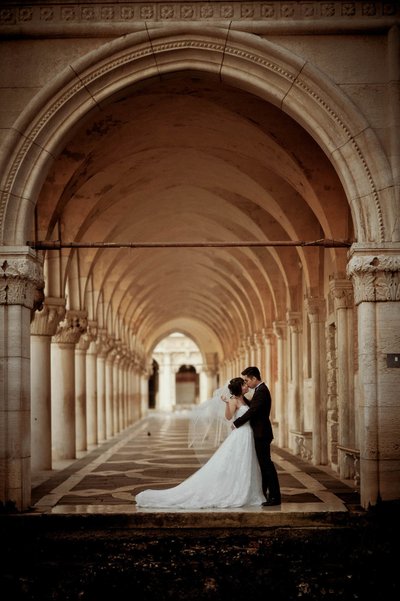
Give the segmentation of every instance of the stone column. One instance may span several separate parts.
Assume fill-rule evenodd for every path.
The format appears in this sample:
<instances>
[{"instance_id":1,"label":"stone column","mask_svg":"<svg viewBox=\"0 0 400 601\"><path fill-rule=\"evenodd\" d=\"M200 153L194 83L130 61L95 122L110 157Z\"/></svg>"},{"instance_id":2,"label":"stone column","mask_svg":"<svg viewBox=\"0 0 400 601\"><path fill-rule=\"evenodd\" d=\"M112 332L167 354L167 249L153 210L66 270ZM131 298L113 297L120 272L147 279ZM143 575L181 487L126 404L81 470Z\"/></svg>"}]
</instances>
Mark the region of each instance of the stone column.
<instances>
[{"instance_id":1,"label":"stone column","mask_svg":"<svg viewBox=\"0 0 400 601\"><path fill-rule=\"evenodd\" d=\"M273 336L273 332L272 328L262 329L262 339L264 347L264 355L263 372L262 376L264 380L271 392L273 392L272 361L272 352Z\"/></svg>"},{"instance_id":2,"label":"stone column","mask_svg":"<svg viewBox=\"0 0 400 601\"><path fill-rule=\"evenodd\" d=\"M125 354L124 345L121 345L121 358L119 362L118 377L119 402L118 411L119 429L120 431L124 430L126 426L125 417L125 384L124 380L125 358Z\"/></svg>"},{"instance_id":3,"label":"stone column","mask_svg":"<svg viewBox=\"0 0 400 601\"><path fill-rule=\"evenodd\" d=\"M31 324L31 336L30 340L31 346L31 465L32 471L45 470L50 470L52 466L51 419L51 338L56 332L58 324L65 317L65 299L46 297L42 311L35 313L34 319Z\"/></svg>"},{"instance_id":4,"label":"stone column","mask_svg":"<svg viewBox=\"0 0 400 601\"><path fill-rule=\"evenodd\" d=\"M76 435L76 451L82 452L87 450L87 421L86 390L86 353L90 344L90 338L85 332L80 338L75 348L75 413Z\"/></svg>"},{"instance_id":5,"label":"stone column","mask_svg":"<svg viewBox=\"0 0 400 601\"><path fill-rule=\"evenodd\" d=\"M249 364L253 366L257 366L256 352L256 348L254 342L254 335L248 335L246 339L246 345Z\"/></svg>"},{"instance_id":6,"label":"stone column","mask_svg":"<svg viewBox=\"0 0 400 601\"><path fill-rule=\"evenodd\" d=\"M75 346L86 329L87 325L87 312L68 310L64 319L58 326L56 333L53 337L52 348L52 375L51 379L52 401L52 447L54 460L72 459L76 458L75 399Z\"/></svg>"},{"instance_id":7,"label":"stone column","mask_svg":"<svg viewBox=\"0 0 400 601\"><path fill-rule=\"evenodd\" d=\"M172 388L175 393L175 383L176 382L172 381L175 374L172 373L171 358L170 353L164 353L162 357L162 363L160 366L160 397L159 410L169 410L175 403L175 394L172 400L171 395ZM140 384L140 390L142 387Z\"/></svg>"},{"instance_id":8,"label":"stone column","mask_svg":"<svg viewBox=\"0 0 400 601\"><path fill-rule=\"evenodd\" d=\"M119 380L120 362L122 357L121 352L121 341L116 339L115 346L115 353L113 365L113 424L114 434L119 433L121 429L120 425L119 416L119 407L121 399L120 398L121 393L119 387L120 383Z\"/></svg>"},{"instance_id":9,"label":"stone column","mask_svg":"<svg viewBox=\"0 0 400 601\"><path fill-rule=\"evenodd\" d=\"M360 483L361 503L364 508L376 504L381 500L386 501L400 498L400 447L399 443L400 421L400 405L399 401L400 375L400 243L387 243L375 246L359 243L353 245L349 254L348 275L352 278L358 315L358 354L360 397L359 401L360 461Z\"/></svg>"},{"instance_id":10,"label":"stone column","mask_svg":"<svg viewBox=\"0 0 400 601\"><path fill-rule=\"evenodd\" d=\"M325 302L323 298L311 297L306 298L306 308L310 322L311 344L311 366L313 409L312 453L312 461L315 465L320 464L325 464L327 460L327 424L326 426L327 415L325 391L323 389L323 384L321 358L325 356L324 349L324 342L323 327L325 319Z\"/></svg>"},{"instance_id":11,"label":"stone column","mask_svg":"<svg viewBox=\"0 0 400 601\"><path fill-rule=\"evenodd\" d=\"M287 406L287 402L285 394L286 371L285 370L285 354L284 343L286 331L286 322L276 321L273 324L273 330L277 340L277 362L278 374L277 378L276 395L275 403L277 408L277 420L279 424L279 433L278 442L279 446L283 448L287 447L288 439Z\"/></svg>"},{"instance_id":12,"label":"stone column","mask_svg":"<svg viewBox=\"0 0 400 601\"><path fill-rule=\"evenodd\" d=\"M352 284L349 280L341 279L334 279L330 281L330 290L334 299L337 344L337 391L338 413L338 444L348 448L355 448L355 419L354 396L354 348L353 311L354 301ZM344 453L338 453L338 459L339 473L342 478L348 478L352 476Z\"/></svg>"},{"instance_id":13,"label":"stone column","mask_svg":"<svg viewBox=\"0 0 400 601\"><path fill-rule=\"evenodd\" d=\"M99 329L96 342L97 354L96 374L97 378L97 434L99 442L104 442L106 439L106 387L105 376L106 369L105 365L108 348L107 339L108 341L107 331L104 329Z\"/></svg>"},{"instance_id":14,"label":"stone column","mask_svg":"<svg viewBox=\"0 0 400 601\"><path fill-rule=\"evenodd\" d=\"M23 510L29 506L31 497L30 455L31 453L30 416L30 324L32 312L42 306L44 284L42 266L35 253L27 247L2 247L0 261L0 447L0 507Z\"/></svg>"},{"instance_id":15,"label":"stone column","mask_svg":"<svg viewBox=\"0 0 400 601\"><path fill-rule=\"evenodd\" d=\"M290 363L291 367L290 388L290 394L288 399L289 411L289 429L297 432L301 432L303 427L303 419L301 397L300 393L301 387L300 376L301 372L300 367L300 356L299 352L300 346L299 342L301 330L301 314L298 312L287 312L287 321L289 328L291 341L290 348ZM295 446L292 446L292 450L295 450Z\"/></svg>"},{"instance_id":16,"label":"stone column","mask_svg":"<svg viewBox=\"0 0 400 601\"><path fill-rule=\"evenodd\" d=\"M253 361L254 361L253 365L257 366L260 370L262 378L266 377L262 369L262 339L260 333L255 333L252 338L253 339L252 343L253 351Z\"/></svg>"},{"instance_id":17,"label":"stone column","mask_svg":"<svg viewBox=\"0 0 400 601\"><path fill-rule=\"evenodd\" d=\"M88 324L87 335L91 341L86 353L86 401L87 423L87 443L88 447L98 444L97 411L97 346L96 342L97 338L97 323L94 321L89 321Z\"/></svg>"},{"instance_id":18,"label":"stone column","mask_svg":"<svg viewBox=\"0 0 400 601\"><path fill-rule=\"evenodd\" d=\"M114 413L113 409L114 403L114 377L113 379L114 369L113 365L117 353L115 347L115 342L112 338L108 340L109 351L106 358L105 383L106 421L106 438L109 439L115 434L114 417Z\"/></svg>"}]
</instances>

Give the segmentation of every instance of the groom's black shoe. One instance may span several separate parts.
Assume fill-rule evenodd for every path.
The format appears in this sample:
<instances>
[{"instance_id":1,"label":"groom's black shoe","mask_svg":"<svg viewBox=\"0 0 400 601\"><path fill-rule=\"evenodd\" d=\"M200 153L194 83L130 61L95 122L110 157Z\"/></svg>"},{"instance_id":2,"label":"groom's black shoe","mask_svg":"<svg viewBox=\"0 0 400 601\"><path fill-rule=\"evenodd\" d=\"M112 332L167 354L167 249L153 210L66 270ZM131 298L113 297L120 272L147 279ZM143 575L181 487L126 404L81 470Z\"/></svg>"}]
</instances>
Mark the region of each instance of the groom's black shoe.
<instances>
[{"instance_id":1,"label":"groom's black shoe","mask_svg":"<svg viewBox=\"0 0 400 601\"><path fill-rule=\"evenodd\" d=\"M276 506L281 504L281 500L280 498L276 498L270 497L272 498L268 498L264 503L263 501L262 506Z\"/></svg>"}]
</instances>

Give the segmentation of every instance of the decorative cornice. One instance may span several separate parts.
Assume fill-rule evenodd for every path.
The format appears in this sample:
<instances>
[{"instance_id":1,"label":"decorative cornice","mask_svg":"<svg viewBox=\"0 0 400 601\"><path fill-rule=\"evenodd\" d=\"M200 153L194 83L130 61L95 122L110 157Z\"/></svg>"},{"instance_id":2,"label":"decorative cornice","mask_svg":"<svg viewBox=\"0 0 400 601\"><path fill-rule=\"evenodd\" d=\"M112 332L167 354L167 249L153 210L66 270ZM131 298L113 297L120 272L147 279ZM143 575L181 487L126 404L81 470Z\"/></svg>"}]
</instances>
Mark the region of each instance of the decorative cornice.
<instances>
[{"instance_id":1,"label":"decorative cornice","mask_svg":"<svg viewBox=\"0 0 400 601\"><path fill-rule=\"evenodd\" d=\"M335 21L348 25L351 20L361 19L374 22L399 15L400 9L396 0L373 1L369 0L341 1L337 0L315 1L294 0L249 2L223 1L180 1L170 2L162 0L147 2L134 0L123 2L68 2L63 3L49 0L30 0L30 2L4 2L0 9L0 33L7 33L13 30L28 34L31 30L37 31L59 30L61 35L68 35L68 29L83 25L87 31L97 28L99 34L109 30L111 35L120 35L120 31L115 31L116 26L124 27L126 33L133 30L128 28L139 22L144 30L144 23L151 24L155 23L198 22L213 23L227 20L237 22L255 22L278 23L313 21L313 28L321 21Z\"/></svg>"}]
</instances>

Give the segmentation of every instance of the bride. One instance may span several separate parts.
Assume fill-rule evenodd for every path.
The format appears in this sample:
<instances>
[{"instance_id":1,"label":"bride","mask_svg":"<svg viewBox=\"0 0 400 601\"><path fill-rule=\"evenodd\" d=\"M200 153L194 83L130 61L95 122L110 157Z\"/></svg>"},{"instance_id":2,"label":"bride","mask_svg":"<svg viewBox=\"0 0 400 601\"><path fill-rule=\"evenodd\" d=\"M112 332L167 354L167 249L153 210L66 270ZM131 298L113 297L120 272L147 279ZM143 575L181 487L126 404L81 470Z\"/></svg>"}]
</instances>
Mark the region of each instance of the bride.
<instances>
[{"instance_id":1,"label":"bride","mask_svg":"<svg viewBox=\"0 0 400 601\"><path fill-rule=\"evenodd\" d=\"M161 490L148 489L136 494L136 502L139 507L162 507L191 509L210 508L240 507L246 505L260 505L264 500L262 489L260 469L255 451L252 428L248 422L241 427L232 430L208 461L198 470L178 485L172 488ZM220 397L226 404L224 417L228 420L239 417L249 410L243 395L249 390L240 376L229 381L228 387L231 397L228 399Z\"/></svg>"}]
</instances>

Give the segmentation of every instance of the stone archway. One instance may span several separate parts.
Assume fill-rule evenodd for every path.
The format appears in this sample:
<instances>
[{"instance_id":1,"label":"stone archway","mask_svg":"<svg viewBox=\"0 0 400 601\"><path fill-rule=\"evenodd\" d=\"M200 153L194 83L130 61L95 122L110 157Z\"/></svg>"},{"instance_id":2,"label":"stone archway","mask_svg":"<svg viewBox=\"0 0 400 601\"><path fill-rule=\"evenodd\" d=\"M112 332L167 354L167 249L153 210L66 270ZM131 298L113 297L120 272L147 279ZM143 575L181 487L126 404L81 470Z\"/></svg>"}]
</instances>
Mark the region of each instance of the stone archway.
<instances>
[{"instance_id":1,"label":"stone archway","mask_svg":"<svg viewBox=\"0 0 400 601\"><path fill-rule=\"evenodd\" d=\"M304 60L278 46L250 34L194 25L165 30L157 29L144 33L135 33L109 43L90 53L62 72L59 77L39 93L19 118L9 137L10 155L3 160L2 169L3 176L0 209L1 237L3 244L25 244L31 233L34 205L47 169L82 117L99 108L126 88L146 79L188 69L208 72L228 83L253 93L267 100L292 116L311 134L330 159L341 179L352 211L357 242L370 241L398 240L398 231L393 229L395 210L392 182L385 156L372 129L349 99L326 76Z\"/></svg>"},{"instance_id":2,"label":"stone archway","mask_svg":"<svg viewBox=\"0 0 400 601\"><path fill-rule=\"evenodd\" d=\"M395 285L399 263L386 256L395 251L399 231L391 224L396 223L392 180L383 151L372 129L345 95L324 75L306 61L276 45L248 34L198 26L151 30L148 34L133 34L105 45L76 62L35 98L16 123L8 141L10 151L2 166L3 180L0 210L3 264L4 304L21 306L23 315L13 317L18 341L29 336L28 313L34 306L34 293L42 284L36 255L25 246L31 235L35 203L48 168L82 119L130 87L144 80L187 70L202 71L266 100L291 116L316 140L334 166L343 184L352 213L357 243L354 247L350 271L358 285L357 302L362 303L366 321L375 325L386 323L382 311L376 316L376 308L365 304L374 300L399 301ZM377 356L384 348L383 339L373 338L370 331L363 331L361 359L367 354L368 364L361 377L368 392L365 415L366 430L373 433L364 443L364 503L375 502L382 487L382 471L374 453L379 447L379 427L376 422L379 391ZM19 484L13 488L7 484L6 499L15 499L18 507L27 506L29 496L29 451L25 447L7 468L13 483L17 474ZM86 315L74 315L68 327L72 344L81 331ZM24 411L29 410L29 384L24 379L20 384L24 399ZM28 428L26 421L14 438L23 441ZM370 387L370 368L372 364L376 378ZM318 324L316 320L315 339L319 342ZM275 336L282 340L278 323ZM23 357L25 368L30 357ZM388 323L393 324L394 318L389 316ZM15 395L7 390L7 398ZM7 245L18 246L9 250Z\"/></svg>"}]
</instances>

